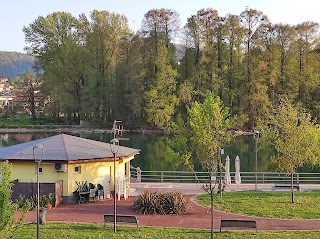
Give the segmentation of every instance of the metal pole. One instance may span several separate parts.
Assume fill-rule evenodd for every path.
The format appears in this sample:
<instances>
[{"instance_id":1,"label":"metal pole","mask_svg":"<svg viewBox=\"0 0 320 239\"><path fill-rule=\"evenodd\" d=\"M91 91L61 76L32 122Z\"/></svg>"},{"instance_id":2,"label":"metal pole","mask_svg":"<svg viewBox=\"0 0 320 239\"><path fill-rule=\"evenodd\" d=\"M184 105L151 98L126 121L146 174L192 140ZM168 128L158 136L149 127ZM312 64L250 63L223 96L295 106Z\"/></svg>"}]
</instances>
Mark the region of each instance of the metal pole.
<instances>
[{"instance_id":1,"label":"metal pole","mask_svg":"<svg viewBox=\"0 0 320 239\"><path fill-rule=\"evenodd\" d=\"M113 175L114 181L114 233L116 233L116 222L117 224L116 215L116 153L118 152L119 146L119 141L115 138L113 138L110 142L110 148L113 154L114 160L114 177Z\"/></svg>"},{"instance_id":2,"label":"metal pole","mask_svg":"<svg viewBox=\"0 0 320 239\"><path fill-rule=\"evenodd\" d=\"M40 193L39 176L39 166L41 161L43 157L43 145L39 144L38 144L33 147L33 157L34 159L37 164L36 171L37 169L36 175L37 173L37 220L37 239L39 239L39 211L40 197ZM35 154L35 149L41 149L41 157L38 159L36 159Z\"/></svg>"},{"instance_id":3,"label":"metal pole","mask_svg":"<svg viewBox=\"0 0 320 239\"><path fill-rule=\"evenodd\" d=\"M259 132L257 131L256 130L254 134L255 142L255 191L257 191L257 169L258 171L257 167L258 168L257 152L257 141L259 136Z\"/></svg>"},{"instance_id":4,"label":"metal pole","mask_svg":"<svg viewBox=\"0 0 320 239\"><path fill-rule=\"evenodd\" d=\"M213 239L214 223L214 189L212 183L213 185L212 181L213 177L213 173L211 171L210 176L210 182L209 180L210 186L209 184L210 190L210 202L211 206L210 204L211 214L211 234L210 232L211 237L209 238Z\"/></svg>"},{"instance_id":5,"label":"metal pole","mask_svg":"<svg viewBox=\"0 0 320 239\"><path fill-rule=\"evenodd\" d=\"M257 137L255 140L255 191L257 191Z\"/></svg>"},{"instance_id":6,"label":"metal pole","mask_svg":"<svg viewBox=\"0 0 320 239\"><path fill-rule=\"evenodd\" d=\"M114 159L114 233L116 233L116 155L117 154L113 153Z\"/></svg>"},{"instance_id":7,"label":"metal pole","mask_svg":"<svg viewBox=\"0 0 320 239\"><path fill-rule=\"evenodd\" d=\"M222 175L221 164L221 160L222 150L220 147L219 154L219 182L220 198L220 203L222 203Z\"/></svg>"},{"instance_id":8,"label":"metal pole","mask_svg":"<svg viewBox=\"0 0 320 239\"><path fill-rule=\"evenodd\" d=\"M39 204L40 200L39 199L40 195L39 190L40 192L39 179L39 166L40 162L37 162L37 239L39 239Z\"/></svg>"}]
</instances>

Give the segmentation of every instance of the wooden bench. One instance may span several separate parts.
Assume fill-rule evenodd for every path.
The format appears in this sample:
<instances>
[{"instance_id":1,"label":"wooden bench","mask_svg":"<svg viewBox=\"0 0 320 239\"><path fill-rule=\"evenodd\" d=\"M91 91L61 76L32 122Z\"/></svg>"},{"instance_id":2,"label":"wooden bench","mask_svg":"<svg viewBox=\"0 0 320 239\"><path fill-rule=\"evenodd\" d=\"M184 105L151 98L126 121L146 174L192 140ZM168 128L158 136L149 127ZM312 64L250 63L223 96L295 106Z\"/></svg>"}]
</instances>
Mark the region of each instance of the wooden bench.
<instances>
[{"instance_id":1,"label":"wooden bench","mask_svg":"<svg viewBox=\"0 0 320 239\"><path fill-rule=\"evenodd\" d=\"M275 184L274 188L275 190L280 189L278 190L282 189L286 189L291 190L291 185L289 184ZM293 190L294 189L298 191L300 191L300 186L298 184L294 184L293 186Z\"/></svg>"},{"instance_id":2,"label":"wooden bench","mask_svg":"<svg viewBox=\"0 0 320 239\"><path fill-rule=\"evenodd\" d=\"M255 229L257 232L256 221L254 220L241 220L225 219L221 219L220 228L220 233L223 227L224 228L241 229Z\"/></svg>"},{"instance_id":3,"label":"wooden bench","mask_svg":"<svg viewBox=\"0 0 320 239\"><path fill-rule=\"evenodd\" d=\"M135 215L116 215L116 222L120 224L136 224L137 228L138 226L139 221ZM113 223L114 223L114 215L112 214L105 214L104 217L104 225L106 228L106 224Z\"/></svg>"}]
</instances>

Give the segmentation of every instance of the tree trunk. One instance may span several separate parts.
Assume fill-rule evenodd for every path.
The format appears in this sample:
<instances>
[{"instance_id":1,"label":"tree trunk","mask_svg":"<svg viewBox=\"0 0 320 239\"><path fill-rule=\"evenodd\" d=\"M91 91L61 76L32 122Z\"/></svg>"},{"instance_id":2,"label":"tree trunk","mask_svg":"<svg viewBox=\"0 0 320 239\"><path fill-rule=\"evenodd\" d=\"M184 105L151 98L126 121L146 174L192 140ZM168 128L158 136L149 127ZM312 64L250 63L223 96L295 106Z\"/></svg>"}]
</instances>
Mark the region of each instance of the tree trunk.
<instances>
[{"instance_id":1,"label":"tree trunk","mask_svg":"<svg viewBox=\"0 0 320 239\"><path fill-rule=\"evenodd\" d=\"M212 187L212 181L210 178L210 185L211 183L210 188L211 188L210 191L210 201L211 217L211 239L213 239L214 223L214 191Z\"/></svg>"}]
</instances>

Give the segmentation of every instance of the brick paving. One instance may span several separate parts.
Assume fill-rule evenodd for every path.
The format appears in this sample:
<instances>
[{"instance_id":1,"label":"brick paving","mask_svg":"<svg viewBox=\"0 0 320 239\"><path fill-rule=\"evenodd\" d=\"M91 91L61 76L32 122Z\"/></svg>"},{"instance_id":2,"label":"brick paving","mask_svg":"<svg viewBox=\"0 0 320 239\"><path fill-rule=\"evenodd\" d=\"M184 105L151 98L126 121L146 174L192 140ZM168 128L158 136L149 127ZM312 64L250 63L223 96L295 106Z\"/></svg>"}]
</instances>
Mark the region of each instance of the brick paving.
<instances>
[{"instance_id":1,"label":"brick paving","mask_svg":"<svg viewBox=\"0 0 320 239\"><path fill-rule=\"evenodd\" d=\"M47 211L47 221L70 222L99 223L103 225L103 214L113 214L113 199L108 199L103 201L77 204L65 204ZM194 204L193 204L191 213L183 215L137 215L140 226L150 226L173 227L210 229L210 220L211 216L207 208ZM320 230L320 220L293 220L271 219L247 216L232 214L218 211L214 211L214 226L217 230L219 228L221 219L253 219L257 221L257 230ZM131 197L127 200L122 199L117 202L117 214L123 214L136 215L135 211L132 208L134 197ZM36 222L36 212L29 212L26 218L26 222Z\"/></svg>"}]
</instances>

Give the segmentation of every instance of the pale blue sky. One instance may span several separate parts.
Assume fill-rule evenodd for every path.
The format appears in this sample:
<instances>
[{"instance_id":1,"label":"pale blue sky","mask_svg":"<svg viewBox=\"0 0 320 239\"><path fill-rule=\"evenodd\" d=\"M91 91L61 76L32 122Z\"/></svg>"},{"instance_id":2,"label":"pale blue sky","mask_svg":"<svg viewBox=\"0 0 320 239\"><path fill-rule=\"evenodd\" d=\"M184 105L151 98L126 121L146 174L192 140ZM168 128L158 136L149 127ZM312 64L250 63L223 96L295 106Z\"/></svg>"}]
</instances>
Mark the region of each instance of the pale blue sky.
<instances>
[{"instance_id":1,"label":"pale blue sky","mask_svg":"<svg viewBox=\"0 0 320 239\"><path fill-rule=\"evenodd\" d=\"M185 24L187 18L201 9L210 7L218 10L219 16L224 16L228 13L239 14L244 10L246 6L259 10L265 13L273 23L284 23L295 24L310 20L315 21L320 23L320 0L222 0L18 0L0 0L1 21L0 26L0 51L15 51L22 52L25 46L24 35L22 31L23 26L27 26L40 16L46 16L52 12L61 11L69 12L77 17L80 13L84 13L88 16L91 11L95 9L100 10L106 10L127 16L131 29L135 31L139 29L144 15L149 10L155 8L167 8L175 10L180 14L181 26Z\"/></svg>"}]
</instances>

